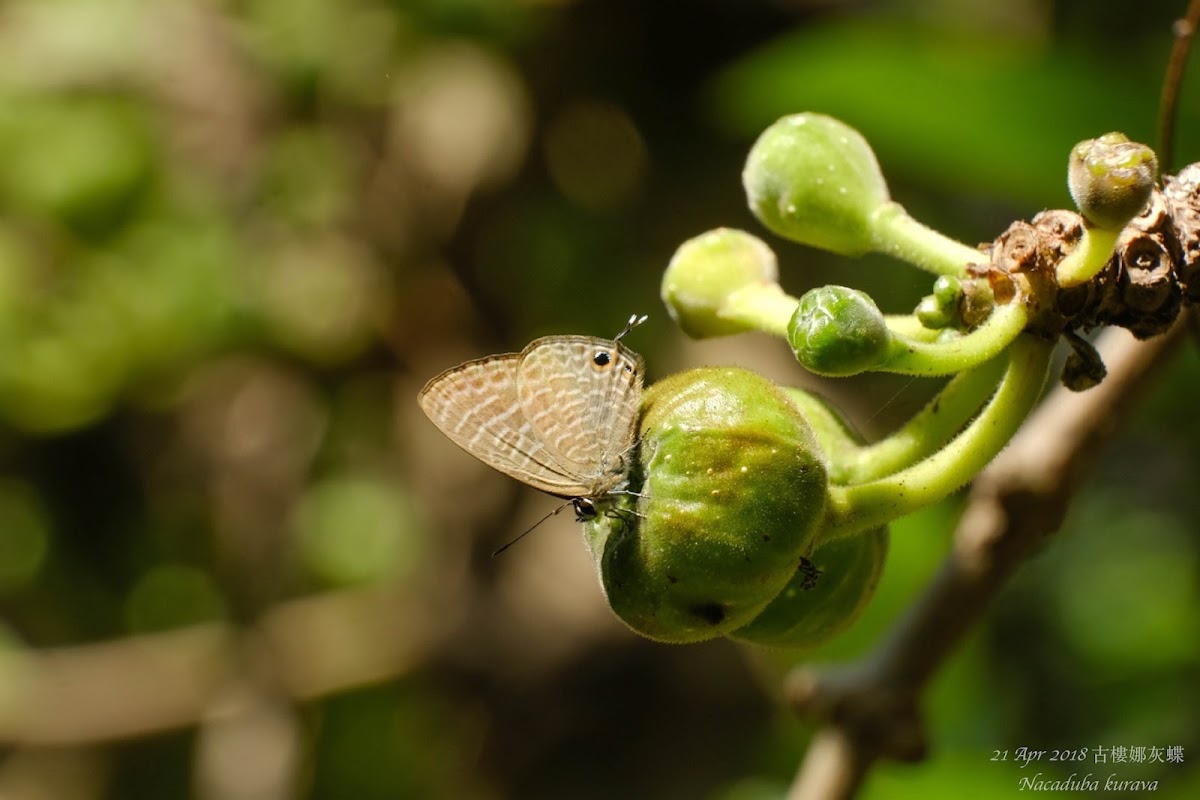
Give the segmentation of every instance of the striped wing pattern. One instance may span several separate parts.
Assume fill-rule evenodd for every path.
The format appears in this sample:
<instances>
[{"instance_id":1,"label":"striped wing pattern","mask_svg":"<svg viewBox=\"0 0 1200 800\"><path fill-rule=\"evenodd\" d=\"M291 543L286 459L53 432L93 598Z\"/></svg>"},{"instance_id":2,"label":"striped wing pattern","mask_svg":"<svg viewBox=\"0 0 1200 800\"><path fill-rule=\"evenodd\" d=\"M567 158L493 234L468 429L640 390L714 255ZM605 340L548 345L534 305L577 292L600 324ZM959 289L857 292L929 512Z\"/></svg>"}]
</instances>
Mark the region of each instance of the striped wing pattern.
<instances>
[{"instance_id":1,"label":"striped wing pattern","mask_svg":"<svg viewBox=\"0 0 1200 800\"><path fill-rule=\"evenodd\" d=\"M612 490L626 477L628 452L632 449L643 381L643 359L616 341L582 336L551 336L534 341L519 354L507 354L471 361L445 372L428 382L418 397L422 409L434 424L455 443L490 466L540 490L566 498L595 498Z\"/></svg>"},{"instance_id":2,"label":"striped wing pattern","mask_svg":"<svg viewBox=\"0 0 1200 800\"><path fill-rule=\"evenodd\" d=\"M596 497L614 488L627 475L626 459L633 444L643 379L643 364L640 357L616 341L582 336L554 336L534 341L522 353L517 372L517 389L519 405L536 436L545 444L555 459L587 489L583 496Z\"/></svg>"},{"instance_id":3,"label":"striped wing pattern","mask_svg":"<svg viewBox=\"0 0 1200 800\"><path fill-rule=\"evenodd\" d=\"M534 431L523 415L517 397L517 374L521 355L507 354L468 362L445 372L431 380L417 397L421 408L433 423L453 442L491 467L540 490L563 497L587 496L589 488L566 471Z\"/></svg>"}]
</instances>

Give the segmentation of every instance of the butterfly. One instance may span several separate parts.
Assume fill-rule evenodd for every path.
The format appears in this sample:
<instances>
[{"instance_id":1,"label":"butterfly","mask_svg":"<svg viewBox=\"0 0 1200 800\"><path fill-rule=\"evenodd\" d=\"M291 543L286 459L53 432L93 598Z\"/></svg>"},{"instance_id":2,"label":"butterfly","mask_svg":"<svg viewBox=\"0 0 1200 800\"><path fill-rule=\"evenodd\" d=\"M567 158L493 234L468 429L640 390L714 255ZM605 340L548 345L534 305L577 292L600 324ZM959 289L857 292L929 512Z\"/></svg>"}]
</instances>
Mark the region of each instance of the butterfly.
<instances>
[{"instance_id":1,"label":"butterfly","mask_svg":"<svg viewBox=\"0 0 1200 800\"><path fill-rule=\"evenodd\" d=\"M647 317L634 315L614 340L578 335L547 336L533 341L519 353L502 354L474 360L445 371L428 382L417 397L423 412L450 440L487 465L541 491L569 500L581 522L597 516L596 500L622 490L630 470L643 383L644 361L619 341Z\"/></svg>"}]
</instances>

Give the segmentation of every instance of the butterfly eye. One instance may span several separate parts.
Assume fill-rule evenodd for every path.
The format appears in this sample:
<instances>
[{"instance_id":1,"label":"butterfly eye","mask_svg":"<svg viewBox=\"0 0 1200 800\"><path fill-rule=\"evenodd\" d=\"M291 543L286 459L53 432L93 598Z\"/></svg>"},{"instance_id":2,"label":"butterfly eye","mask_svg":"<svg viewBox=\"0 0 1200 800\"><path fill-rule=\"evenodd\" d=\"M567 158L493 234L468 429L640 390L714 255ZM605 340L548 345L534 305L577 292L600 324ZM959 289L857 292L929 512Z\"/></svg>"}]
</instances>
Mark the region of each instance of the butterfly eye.
<instances>
[{"instance_id":1,"label":"butterfly eye","mask_svg":"<svg viewBox=\"0 0 1200 800\"><path fill-rule=\"evenodd\" d=\"M611 356L609 352L601 350L596 352L593 356L593 362L595 366L603 368L611 364Z\"/></svg>"}]
</instances>

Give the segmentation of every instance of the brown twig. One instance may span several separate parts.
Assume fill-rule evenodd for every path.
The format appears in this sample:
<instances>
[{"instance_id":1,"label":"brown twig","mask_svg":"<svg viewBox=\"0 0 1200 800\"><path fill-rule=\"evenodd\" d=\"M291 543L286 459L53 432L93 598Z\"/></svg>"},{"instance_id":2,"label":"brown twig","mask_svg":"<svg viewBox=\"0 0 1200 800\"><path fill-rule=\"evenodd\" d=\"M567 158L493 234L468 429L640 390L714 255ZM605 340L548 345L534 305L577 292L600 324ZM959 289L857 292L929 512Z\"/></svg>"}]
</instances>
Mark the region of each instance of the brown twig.
<instances>
[{"instance_id":1,"label":"brown twig","mask_svg":"<svg viewBox=\"0 0 1200 800\"><path fill-rule=\"evenodd\" d=\"M1191 0L1184 17L1175 21L1173 31L1174 41L1163 83L1159 106L1158 156L1163 173L1170 172L1173 158L1174 132L1177 103L1180 91L1188 53L1197 25L1200 25L1200 0Z\"/></svg>"},{"instance_id":2,"label":"brown twig","mask_svg":"<svg viewBox=\"0 0 1200 800\"><path fill-rule=\"evenodd\" d=\"M1078 489L1097 451L1109 441L1147 384L1147 377L1186 335L1187 314L1166 334L1141 343L1116 328L1106 332L1098 345L1110 374L1098 387L1079 394L1060 388L1053 392L994 463L976 479L955 535L954 549L920 598L864 663L826 671L801 666L788 679L787 694L795 708L823 723L793 784L789 798L851 798L874 761L883 757L914 762L924 756L926 740L919 709L920 694L929 680L984 611L1010 574L1060 526L1070 499Z\"/></svg>"},{"instance_id":3,"label":"brown twig","mask_svg":"<svg viewBox=\"0 0 1200 800\"><path fill-rule=\"evenodd\" d=\"M190 726L202 720L230 683L238 680L248 661L268 659L275 685L289 698L300 702L412 672L431 659L447 635L446 617L421 610L426 605L392 588L335 591L282 603L269 610L255 627L243 631L225 623L213 623L90 645L0 653L0 744L69 746L91 744Z\"/></svg>"}]
</instances>

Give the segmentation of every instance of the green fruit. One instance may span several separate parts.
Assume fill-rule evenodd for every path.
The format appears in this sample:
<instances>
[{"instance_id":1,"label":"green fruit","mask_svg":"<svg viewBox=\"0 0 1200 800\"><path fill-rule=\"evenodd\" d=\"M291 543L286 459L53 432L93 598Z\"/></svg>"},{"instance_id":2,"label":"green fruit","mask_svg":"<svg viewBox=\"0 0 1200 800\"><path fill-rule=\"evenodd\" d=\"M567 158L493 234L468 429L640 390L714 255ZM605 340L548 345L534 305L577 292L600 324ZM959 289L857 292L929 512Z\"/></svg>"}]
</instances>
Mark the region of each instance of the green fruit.
<instances>
[{"instance_id":1,"label":"green fruit","mask_svg":"<svg viewBox=\"0 0 1200 800\"><path fill-rule=\"evenodd\" d=\"M694 339L733 334L752 329L748 324L721 316L729 298L738 291L752 287L771 288L782 294L777 285L778 271L775 255L764 242L750 234L734 229L720 228L690 239L678 248L664 275L661 288L661 296L671 316L683 331Z\"/></svg>"},{"instance_id":2,"label":"green fruit","mask_svg":"<svg viewBox=\"0 0 1200 800\"><path fill-rule=\"evenodd\" d=\"M1068 171L1068 188L1081 214L1096 227L1111 230L1120 230L1146 206L1154 187L1157 175L1157 161L1153 150L1145 145L1131 141L1121 133L1112 132L1095 139L1082 141L1072 149Z\"/></svg>"},{"instance_id":3,"label":"green fruit","mask_svg":"<svg viewBox=\"0 0 1200 800\"><path fill-rule=\"evenodd\" d=\"M802 296L788 326L788 340L800 364L814 373L830 376L849 376L872 369L884 363L891 349L891 335L883 315L869 295L861 291L839 286L826 286L811 290Z\"/></svg>"},{"instance_id":4,"label":"green fruit","mask_svg":"<svg viewBox=\"0 0 1200 800\"><path fill-rule=\"evenodd\" d=\"M888 545L887 528L879 528L860 535L838 539L818 548L783 590L752 622L730 634L731 638L755 644L782 647L814 648L846 629L856 620L873 596L883 571Z\"/></svg>"},{"instance_id":5,"label":"green fruit","mask_svg":"<svg viewBox=\"0 0 1200 800\"><path fill-rule=\"evenodd\" d=\"M639 427L640 449L629 487L641 497L630 497L585 524L585 533L611 608L632 629L650 638L668 642L694 642L719 636L748 624L786 587L810 549L824 514L827 481L823 457L802 414L781 390L762 376L739 368L703 368L675 375L652 386L645 394Z\"/></svg>"},{"instance_id":6,"label":"green fruit","mask_svg":"<svg viewBox=\"0 0 1200 800\"><path fill-rule=\"evenodd\" d=\"M730 634L731 638L760 645L809 649L818 646L846 629L857 619L873 597L884 567L888 545L888 530L885 526L859 535L841 538L819 546L784 589L752 622ZM818 438L830 455L862 444L862 439L835 407L817 396L798 389L786 389L787 395L804 408ZM824 413L816 413L813 403L824 409Z\"/></svg>"},{"instance_id":7,"label":"green fruit","mask_svg":"<svg viewBox=\"0 0 1200 800\"><path fill-rule=\"evenodd\" d=\"M753 145L743 172L743 183L751 211L772 231L792 240L845 255L860 255L874 249L873 214L891 198L872 149L859 132L832 117L809 112L783 117L768 128Z\"/></svg>"}]
</instances>

